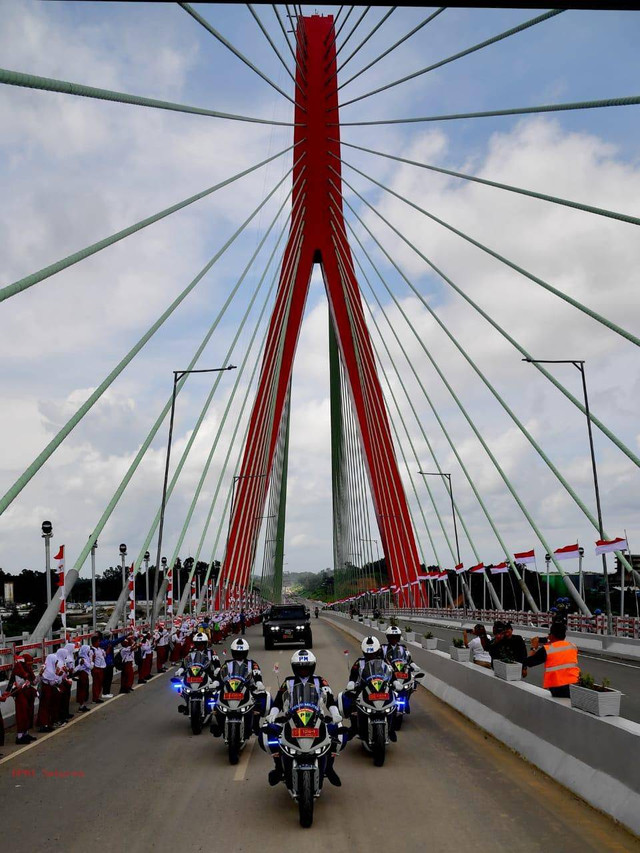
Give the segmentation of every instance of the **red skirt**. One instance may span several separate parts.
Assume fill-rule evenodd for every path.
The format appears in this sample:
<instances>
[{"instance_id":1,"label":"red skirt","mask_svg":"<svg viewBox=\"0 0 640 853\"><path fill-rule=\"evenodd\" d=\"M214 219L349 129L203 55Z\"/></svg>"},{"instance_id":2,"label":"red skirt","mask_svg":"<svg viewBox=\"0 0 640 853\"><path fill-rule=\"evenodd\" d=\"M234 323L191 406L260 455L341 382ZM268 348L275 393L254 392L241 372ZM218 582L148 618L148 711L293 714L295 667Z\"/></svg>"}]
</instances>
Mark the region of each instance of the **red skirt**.
<instances>
[{"instance_id":1,"label":"red skirt","mask_svg":"<svg viewBox=\"0 0 640 853\"><path fill-rule=\"evenodd\" d=\"M42 682L40 688L40 699L36 723L40 727L50 727L58 721L60 700L60 693L56 685L52 685Z\"/></svg>"}]
</instances>

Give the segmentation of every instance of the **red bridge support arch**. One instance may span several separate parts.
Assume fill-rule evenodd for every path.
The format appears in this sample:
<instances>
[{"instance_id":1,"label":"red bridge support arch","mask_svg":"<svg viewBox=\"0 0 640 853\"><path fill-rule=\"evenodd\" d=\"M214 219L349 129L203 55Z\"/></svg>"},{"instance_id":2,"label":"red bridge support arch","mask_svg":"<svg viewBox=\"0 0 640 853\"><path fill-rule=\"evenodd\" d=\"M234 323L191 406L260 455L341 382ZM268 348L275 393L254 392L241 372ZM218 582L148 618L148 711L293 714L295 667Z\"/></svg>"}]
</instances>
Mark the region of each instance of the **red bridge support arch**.
<instances>
[{"instance_id":1,"label":"red bridge support arch","mask_svg":"<svg viewBox=\"0 0 640 853\"><path fill-rule=\"evenodd\" d=\"M248 586L267 494L271 470L313 266L321 264L332 319L355 411L378 526L390 576L399 591L399 601L408 605L418 589L419 559L404 489L400 478L384 402L353 265L343 217L336 65L333 16L299 17L296 35L298 64L296 94L292 218L288 243L285 251L275 306L270 322L263 363L240 472L235 484L228 540L218 588L228 594Z\"/></svg>"}]
</instances>

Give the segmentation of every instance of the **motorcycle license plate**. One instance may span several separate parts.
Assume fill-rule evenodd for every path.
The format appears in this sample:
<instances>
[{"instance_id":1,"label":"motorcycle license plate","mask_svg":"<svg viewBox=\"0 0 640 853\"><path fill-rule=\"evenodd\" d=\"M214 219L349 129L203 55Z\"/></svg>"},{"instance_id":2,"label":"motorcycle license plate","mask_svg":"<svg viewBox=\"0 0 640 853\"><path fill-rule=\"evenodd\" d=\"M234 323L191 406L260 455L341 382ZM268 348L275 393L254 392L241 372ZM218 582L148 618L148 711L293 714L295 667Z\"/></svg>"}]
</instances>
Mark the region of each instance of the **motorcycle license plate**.
<instances>
[{"instance_id":1,"label":"motorcycle license plate","mask_svg":"<svg viewBox=\"0 0 640 853\"><path fill-rule=\"evenodd\" d=\"M204 679L202 678L204 677L196 677L190 676L186 678L188 684L189 683L202 683Z\"/></svg>"},{"instance_id":2,"label":"motorcycle license plate","mask_svg":"<svg viewBox=\"0 0 640 853\"><path fill-rule=\"evenodd\" d=\"M236 700L240 701L244 698L244 694L240 692L241 693L235 692L226 692L222 695L224 700Z\"/></svg>"},{"instance_id":3,"label":"motorcycle license plate","mask_svg":"<svg viewBox=\"0 0 640 853\"><path fill-rule=\"evenodd\" d=\"M314 738L314 739L319 737L319 728L292 728L292 736L296 738Z\"/></svg>"},{"instance_id":4,"label":"motorcycle license plate","mask_svg":"<svg viewBox=\"0 0 640 853\"><path fill-rule=\"evenodd\" d=\"M292 639L293 635L293 632L291 631L283 631L283 639Z\"/></svg>"},{"instance_id":5,"label":"motorcycle license plate","mask_svg":"<svg viewBox=\"0 0 640 853\"><path fill-rule=\"evenodd\" d=\"M399 680L405 680L409 678L409 677L408 673L400 672L398 672L394 674L394 678L398 679Z\"/></svg>"},{"instance_id":6,"label":"motorcycle license plate","mask_svg":"<svg viewBox=\"0 0 640 853\"><path fill-rule=\"evenodd\" d=\"M387 692L383 693L370 693L368 697L370 701L381 701L390 699L390 694Z\"/></svg>"}]
</instances>

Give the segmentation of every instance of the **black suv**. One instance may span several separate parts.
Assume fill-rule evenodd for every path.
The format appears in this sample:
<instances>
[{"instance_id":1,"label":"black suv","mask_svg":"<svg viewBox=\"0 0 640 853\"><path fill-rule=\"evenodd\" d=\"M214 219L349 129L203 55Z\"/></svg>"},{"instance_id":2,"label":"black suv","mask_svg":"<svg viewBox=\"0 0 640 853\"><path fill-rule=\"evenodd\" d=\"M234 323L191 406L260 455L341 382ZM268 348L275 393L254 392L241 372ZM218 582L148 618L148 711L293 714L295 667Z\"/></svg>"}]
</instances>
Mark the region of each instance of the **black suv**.
<instances>
[{"instance_id":1,"label":"black suv","mask_svg":"<svg viewBox=\"0 0 640 853\"><path fill-rule=\"evenodd\" d=\"M273 605L263 619L263 631L265 650L273 650L275 643L289 643L294 644L301 648L311 649L313 644L310 620L310 614L307 608L301 604L287 604L283 605Z\"/></svg>"}]
</instances>

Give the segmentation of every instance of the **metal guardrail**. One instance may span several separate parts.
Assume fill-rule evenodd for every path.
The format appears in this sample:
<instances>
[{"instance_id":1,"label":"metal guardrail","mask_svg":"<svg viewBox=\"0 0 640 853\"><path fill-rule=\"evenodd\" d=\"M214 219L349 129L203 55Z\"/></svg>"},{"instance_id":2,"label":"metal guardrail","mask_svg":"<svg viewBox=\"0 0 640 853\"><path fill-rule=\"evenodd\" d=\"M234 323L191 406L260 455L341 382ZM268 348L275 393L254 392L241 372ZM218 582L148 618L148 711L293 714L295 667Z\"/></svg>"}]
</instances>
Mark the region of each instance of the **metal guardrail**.
<instances>
[{"instance_id":1,"label":"metal guardrail","mask_svg":"<svg viewBox=\"0 0 640 853\"><path fill-rule=\"evenodd\" d=\"M546 612L537 614L526 611L501 611L497 610L450 608L385 608L380 611L382 615L400 620L407 617L423 617L473 622L493 622L499 620L519 625L540 628L549 628L557 614ZM607 620L605 614L589 617L579 614L567 614L567 630L575 632L593 634L607 635ZM636 617L625 617L613 616L613 636L630 639L640 639L640 619Z\"/></svg>"},{"instance_id":2,"label":"metal guardrail","mask_svg":"<svg viewBox=\"0 0 640 853\"><path fill-rule=\"evenodd\" d=\"M25 642L25 635L3 638L0 650L0 681L7 677L7 673L11 670L18 655L25 652L33 653L33 664L42 664L47 656L56 646L60 646L67 642L84 641L88 640L94 635L93 631L86 632L88 625L79 626L80 631L85 630L81 633L77 633L78 628L71 630L67 629L67 638L60 632L58 636L48 640L44 639L34 643ZM141 630L149 626L147 622L136 624L136 630Z\"/></svg>"}]
</instances>

